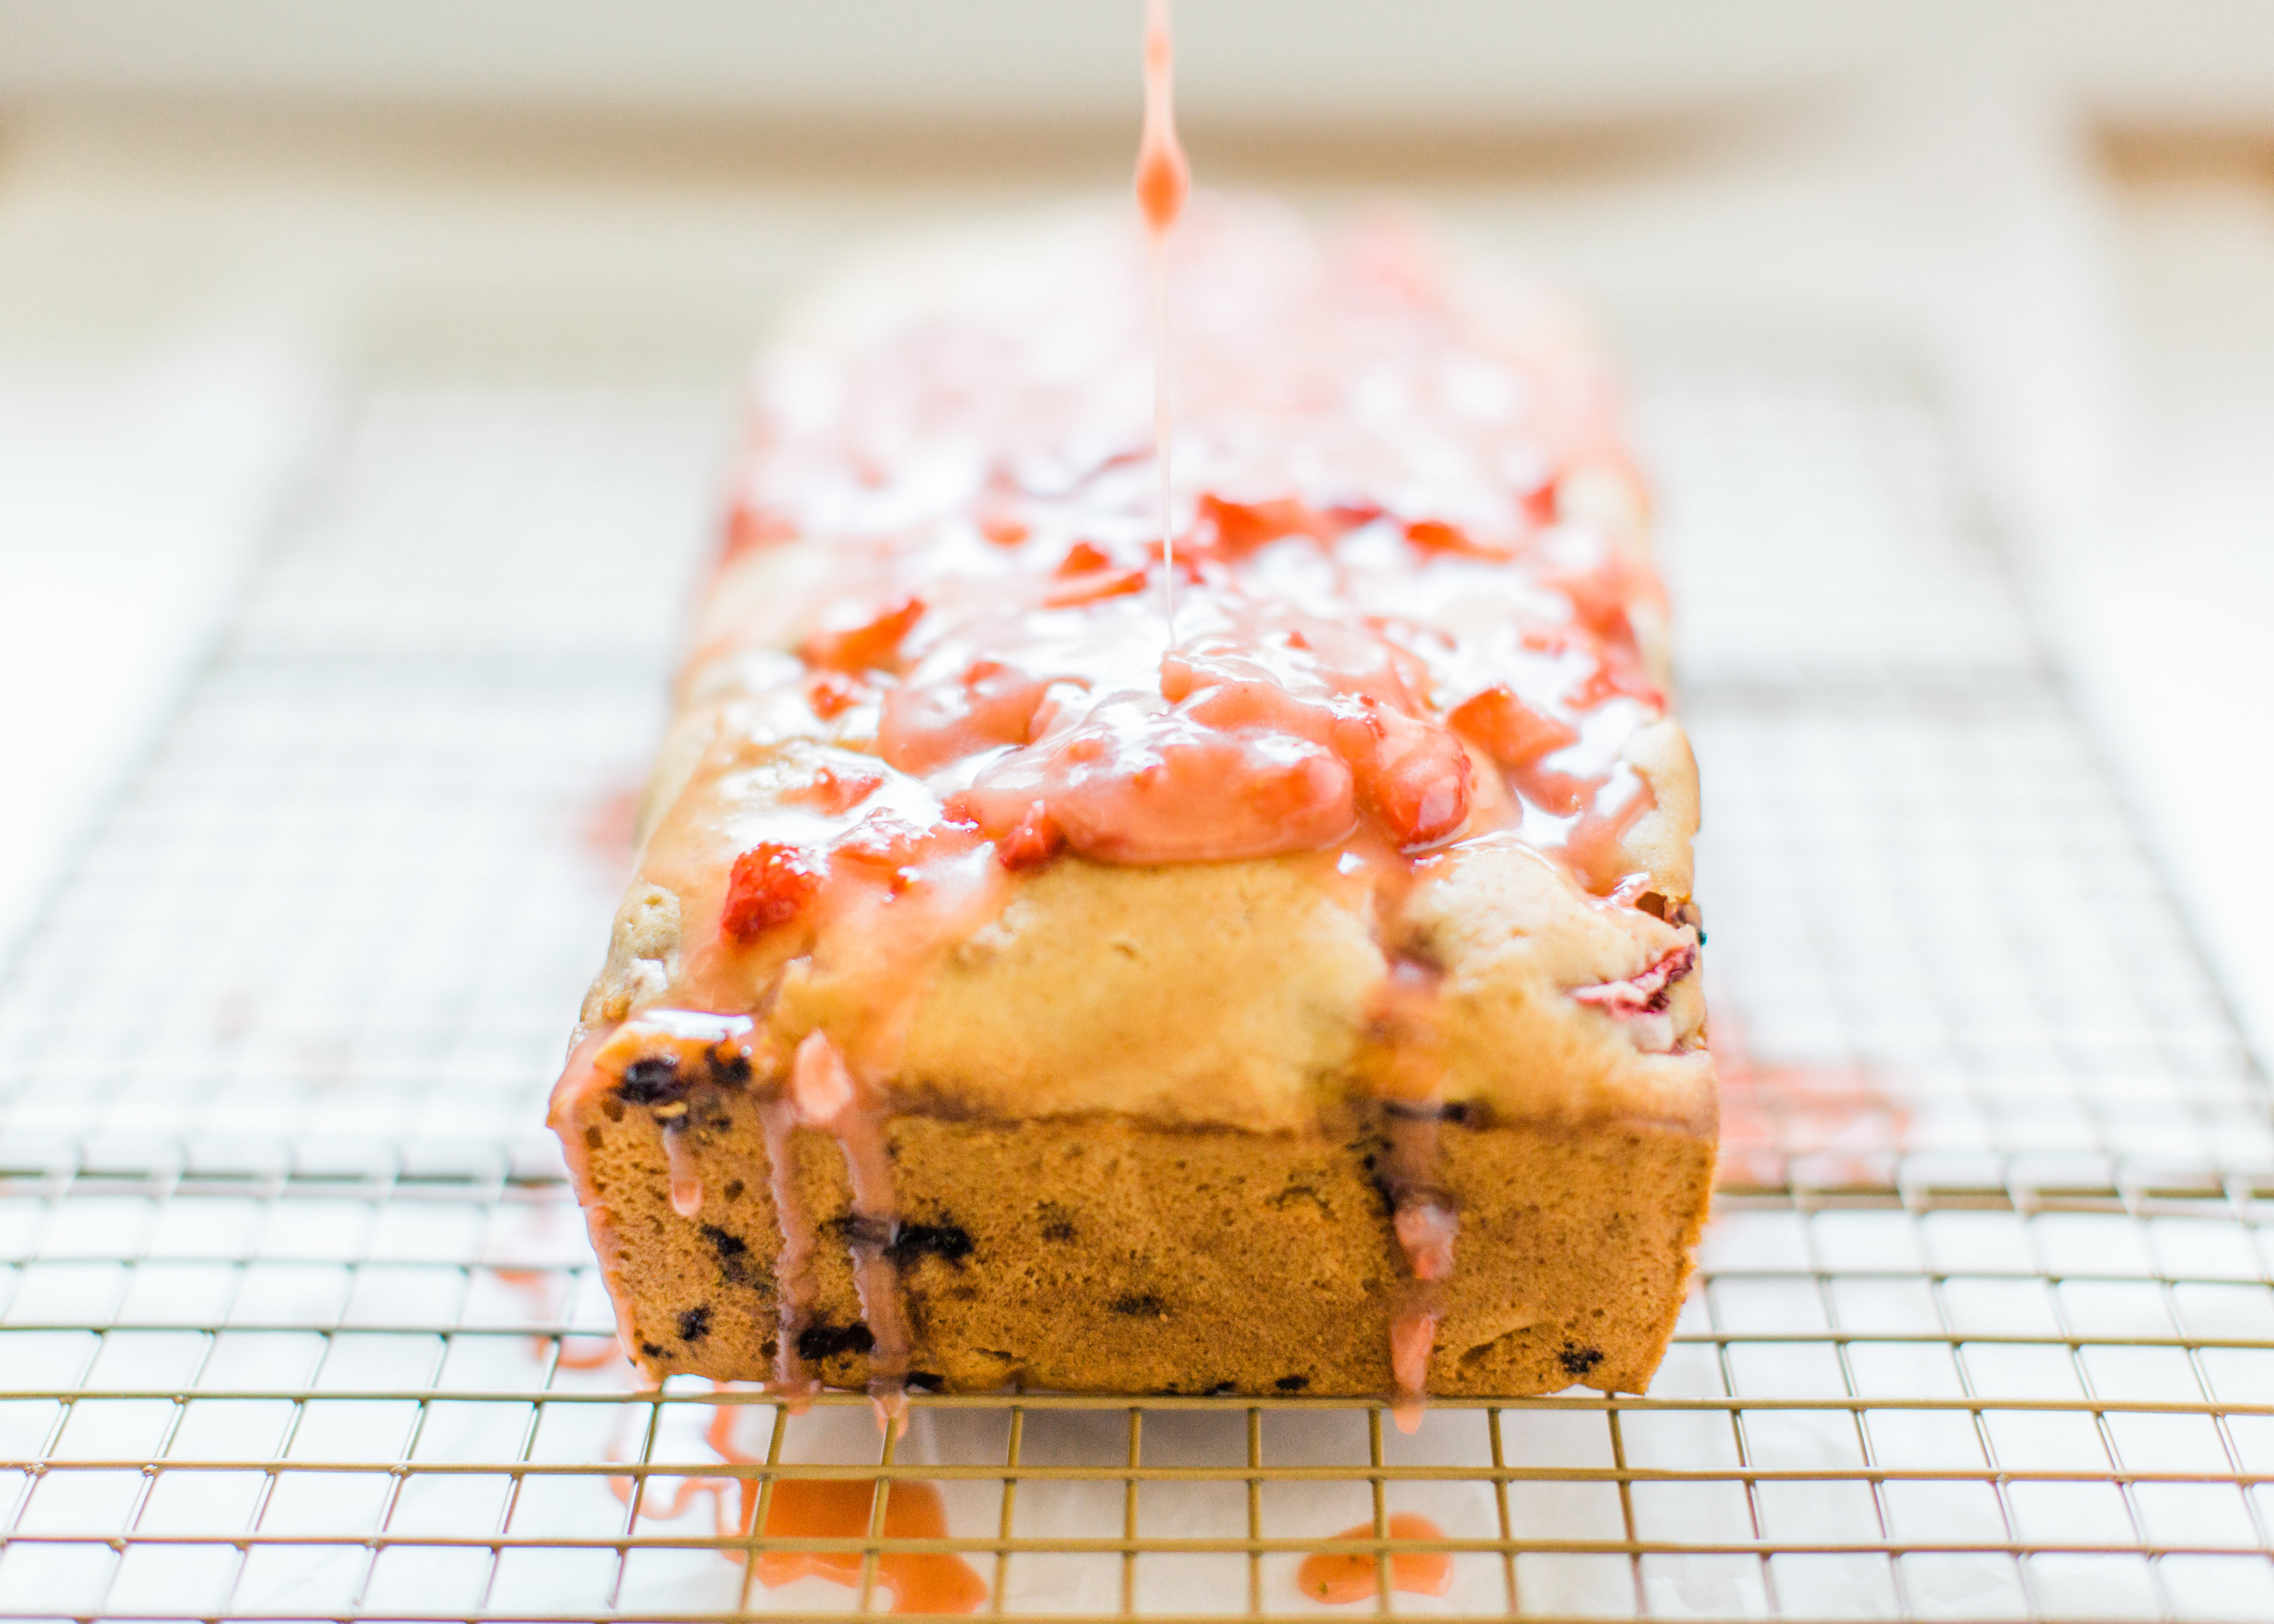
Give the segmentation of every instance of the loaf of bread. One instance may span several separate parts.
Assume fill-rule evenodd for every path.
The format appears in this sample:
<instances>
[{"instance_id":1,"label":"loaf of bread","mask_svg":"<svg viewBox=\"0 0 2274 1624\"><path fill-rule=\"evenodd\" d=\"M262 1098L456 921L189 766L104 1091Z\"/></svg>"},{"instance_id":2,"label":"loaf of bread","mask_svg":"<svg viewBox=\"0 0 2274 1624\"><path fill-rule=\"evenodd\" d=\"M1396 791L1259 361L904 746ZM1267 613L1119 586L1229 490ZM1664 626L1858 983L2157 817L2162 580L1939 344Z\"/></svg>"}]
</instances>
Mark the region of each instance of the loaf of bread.
<instances>
[{"instance_id":1,"label":"loaf of bread","mask_svg":"<svg viewBox=\"0 0 2274 1624\"><path fill-rule=\"evenodd\" d=\"M1266 206L1203 201L1169 258L1171 518L1163 546L1146 251L1136 227L1067 218L897 252L847 273L795 319L763 365L727 539L705 596L643 816L637 867L552 1105L630 1355L646 1371L899 1395L907 1387L1391 1396L1643 1388L1671 1332L1710 1190L1717 1120L1690 895L1696 771L1665 698L1663 598L1646 553L1645 510L1597 362L1543 300L1442 258L1410 227L1379 222L1327 240Z\"/></svg>"}]
</instances>

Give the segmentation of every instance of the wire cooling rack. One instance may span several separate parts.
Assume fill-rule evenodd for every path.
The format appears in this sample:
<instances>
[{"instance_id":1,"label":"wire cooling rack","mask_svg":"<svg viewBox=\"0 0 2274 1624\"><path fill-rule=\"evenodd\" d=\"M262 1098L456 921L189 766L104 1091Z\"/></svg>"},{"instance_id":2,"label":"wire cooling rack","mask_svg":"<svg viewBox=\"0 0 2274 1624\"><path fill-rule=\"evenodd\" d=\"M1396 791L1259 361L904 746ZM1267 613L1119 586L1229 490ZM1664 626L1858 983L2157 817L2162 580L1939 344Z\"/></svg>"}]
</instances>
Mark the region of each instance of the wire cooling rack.
<instances>
[{"instance_id":1,"label":"wire cooling rack","mask_svg":"<svg viewBox=\"0 0 2274 1624\"><path fill-rule=\"evenodd\" d=\"M561 372L380 352L222 643L64 878L0 991L0 1616L12 1618L579 1620L833 1613L922 1599L927 1573L1002 1615L1420 1613L1455 1616L2273 1617L2274 1149L2262 1080L1983 535L1935 398L1901 356L1846 344L1676 338L1643 350L1639 416L1663 485L1690 719L1709 795L1702 861L1728 1115L1721 1198L1676 1339L1650 1396L1439 1403L1409 1437L1366 1404L920 1397L907 1436L883 1446L864 1408L828 1399L795 1416L754 1392L632 1387L556 1155L533 1124L618 884L624 806L651 741L690 565L707 538L733 396L712 379L581 365ZM841 1526L776 1517L809 1482L840 1483ZM1303 1561L1339 1553L1349 1603L1316 1600Z\"/></svg>"}]
</instances>

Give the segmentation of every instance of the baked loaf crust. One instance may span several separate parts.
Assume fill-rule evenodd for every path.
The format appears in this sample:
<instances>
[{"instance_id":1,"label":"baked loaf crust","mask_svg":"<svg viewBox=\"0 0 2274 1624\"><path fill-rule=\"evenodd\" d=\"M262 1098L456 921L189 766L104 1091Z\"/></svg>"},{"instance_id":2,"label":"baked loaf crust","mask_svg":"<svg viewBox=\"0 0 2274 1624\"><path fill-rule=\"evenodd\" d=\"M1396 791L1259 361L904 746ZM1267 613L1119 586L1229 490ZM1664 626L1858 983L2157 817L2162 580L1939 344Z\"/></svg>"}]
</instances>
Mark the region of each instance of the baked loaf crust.
<instances>
[{"instance_id":1,"label":"baked loaf crust","mask_svg":"<svg viewBox=\"0 0 2274 1624\"><path fill-rule=\"evenodd\" d=\"M1504 286L1470 287L1407 234L1380 228L1325 246L1272 211L1212 203L1193 211L1173 267L1178 424L1173 557L1157 541L1143 248L1134 232L1074 220L942 246L851 274L793 326L761 374L752 447L644 810L639 861L553 1106L630 1354L648 1373L843 1386L1260 1394L1502 1394L1645 1386L1669 1335L1711 1185L1716 1118L1690 883L1696 771L1663 695L1663 601L1645 552L1644 508L1593 364L1558 318Z\"/></svg>"}]
</instances>

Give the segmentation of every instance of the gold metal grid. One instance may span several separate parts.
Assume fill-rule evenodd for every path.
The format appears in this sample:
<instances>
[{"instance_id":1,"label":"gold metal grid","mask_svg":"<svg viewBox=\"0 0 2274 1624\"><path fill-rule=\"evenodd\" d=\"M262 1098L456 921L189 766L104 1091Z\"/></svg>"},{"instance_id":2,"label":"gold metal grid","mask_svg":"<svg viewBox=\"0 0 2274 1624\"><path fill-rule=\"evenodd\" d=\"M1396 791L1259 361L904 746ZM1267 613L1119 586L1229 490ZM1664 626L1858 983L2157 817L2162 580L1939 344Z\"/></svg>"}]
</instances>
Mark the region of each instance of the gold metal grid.
<instances>
[{"instance_id":1,"label":"gold metal grid","mask_svg":"<svg viewBox=\"0 0 2274 1624\"><path fill-rule=\"evenodd\" d=\"M919 1397L907 1437L884 1447L860 1402L833 1396L795 1416L761 1395L677 1380L649 1394L599 1368L609 1317L550 1147L527 1132L613 888L582 827L638 771L729 405L707 380L376 373L358 416L175 724L81 854L26 953L0 978L0 1618L536 1620L814 1616L885 1606L884 1557L950 1552L974 1565L1001 1616L1273 1616L1373 1608L1437 1616L2274 1617L2274 1156L2260 1077L1964 510L1931 396L1884 355L1746 342L1652 352L1642 404L1667 490L1693 728L1706 760L1715 1010L1740 1032L1723 1196L1675 1341L1651 1396L1439 1404L1411 1439L1373 1407L1310 1399ZM866 1529L849 1538L755 1538L715 1513L817 1477L870 1486ZM1324 1609L1293 1582L1306 1553L1371 1557L1374 1600ZM754 1556L783 1550L858 1553L858 1581L763 1584ZM885 1533L895 1484L940 1493L945 1539ZM1444 1597L1382 1588L1397 1555L1451 1554ZM437 596L395 577L404 551L466 590ZM1443 1539L1391 1538L1404 1511L1434 1517ZM704 1443L722 1404L740 1460Z\"/></svg>"},{"instance_id":2,"label":"gold metal grid","mask_svg":"<svg viewBox=\"0 0 2274 1624\"><path fill-rule=\"evenodd\" d=\"M528 1617L771 1616L748 1563L656 1612L641 1604L638 1560L659 1553L760 1549L950 1552L981 1561L999 1610L1026 1559L1093 1558L1090 1573L1045 1580L1119 1611L1186 1612L1148 1605L1153 1559L1229 1556L1241 1570L1213 1611L1295 1612L1288 1567L1310 1550L1457 1553L1469 1612L1699 1613L1698 1598L1797 1617L1826 1613L1823 1565L1847 1600L1929 1613L1954 1571L1978 1583L1984 1613L2068 1614L2090 1589L2135 1583L2143 1615L2189 1616L2190 1586L2217 1581L2213 1617L2248 1616L2247 1579L2265 1570L2264 1485L2274 1470L2274 1362L2264 1335L2220 1334L2248 1304L2266 1312L2265 1262L2161 1263L2158 1252L2202 1252L2200 1225L2255 1237L2272 1191L2239 1185L2215 1192L1978 1192L1968 1202L1728 1197L1699 1292L1668 1360L1671 1391L1638 1401L1585 1396L1438 1407L1418 1440L1402 1440L1377 1409L1293 1398L1249 1405L1194 1398L920 1398L908 1454L878 1447L863 1401L836 1395L798 1417L760 1395L678 1384L651 1395L577 1383L576 1321L531 1315L433 1322L120 1317L101 1333L11 1315L11 1341L76 1343L54 1380L11 1381L7 1402L16 1432L44 1411L11 1509L10 1616L42 1613L76 1557L229 1552L247 1573L294 1552L332 1562L331 1606L246 1605L206 1616ZM968 1486L945 1538L754 1539L672 1520L636 1522L610 1492L614 1478L659 1501L692 1478L764 1495L770 1483L818 1477ZM1758 1285L1924 1291L1944 1325L1931 1335L1827 1311L1819 1328L1762 1329L1715 1300ZM481 1594L431 1611L383 1604L397 1559L471 1553L488 1568ZM33 1197L65 1219L78 1204L237 1202L237 1190L95 1179ZM1236 1518L1209 1532L1148 1530L1140 1505L1159 1485L1228 1485ZM1333 1516L1297 1530L1265 1518L1267 1495L1313 1486L1364 1492L1347 1521L1371 1524L1373 1540L1338 1545ZM584 1590L515 1591L519 1560L538 1551L597 1553L614 1569ZM557 1188L355 1190L380 1202L556 1209ZM2055 1322L2042 1331L2002 1327L1968 1296L1984 1286L2049 1286ZM725 1403L761 1456L742 1464L678 1447ZM228 1485L257 1485L244 1527L222 1533L181 1521ZM339 1184L267 1192L276 1233L307 1230L296 1207L338 1204ZM1020 1501L1086 1497L1091 1524L1021 1528ZM1391 1511L1457 1508L1442 1541L1389 1538ZM637 1438L620 1463L602 1446L560 1459L551 1438L595 1439L600 1416ZM469 1483L499 1491L490 1518L438 1526L427 1502L464 1504ZM2067 1396L2015 1391L2014 1357L2073 1372ZM293 1381L245 1381L248 1357L279 1364L279 1342L298 1347L306 1374ZM2095 1268L2053 1265L2078 1222L2094 1230ZM197 1368L172 1384L119 1379L169 1353ZM554 1518L573 1495L601 1522L531 1529L523 1502ZM1859 1226L1883 1253L1913 1237L1909 1267L1854 1260ZM182 1617L180 1605L135 1606L135 1584L94 1617ZM2026 1269L1980 1255L1997 1229L2039 1260ZM371 1480L373 1502L312 1487L317 1478ZM1917 1369L1946 1357L1952 1390L1932 1394ZM139 1419L147 1447L109 1448ZM301 1507L275 1527L278 1501L297 1494ZM226 1409L238 1417L221 1434L204 1417ZM224 1435L267 1447L216 1448Z\"/></svg>"}]
</instances>

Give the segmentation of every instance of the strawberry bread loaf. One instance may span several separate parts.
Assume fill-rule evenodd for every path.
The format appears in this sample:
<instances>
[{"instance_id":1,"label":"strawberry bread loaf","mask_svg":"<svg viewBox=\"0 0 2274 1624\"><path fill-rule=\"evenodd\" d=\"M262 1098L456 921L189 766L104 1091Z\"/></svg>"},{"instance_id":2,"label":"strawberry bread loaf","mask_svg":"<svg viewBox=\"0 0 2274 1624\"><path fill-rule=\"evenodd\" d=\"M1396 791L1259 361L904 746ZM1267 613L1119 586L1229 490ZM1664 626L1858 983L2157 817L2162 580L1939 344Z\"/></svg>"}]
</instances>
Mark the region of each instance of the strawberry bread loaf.
<instances>
[{"instance_id":1,"label":"strawberry bread loaf","mask_svg":"<svg viewBox=\"0 0 2274 1624\"><path fill-rule=\"evenodd\" d=\"M1710 1189L1717 1122L1690 891L1696 771L1665 694L1663 598L1646 551L1645 511L1596 360L1538 297L1441 259L1415 232L1382 224L1326 239L1264 206L1202 201L1171 254L1173 482L1163 545L1146 252L1136 229L1065 219L905 251L846 274L791 323L763 365L727 538L706 590L643 815L636 868L552 1106L630 1356L648 1372L867 1388L889 1405L908 1388L1423 1396L1644 1387L1671 1332Z\"/></svg>"}]
</instances>

